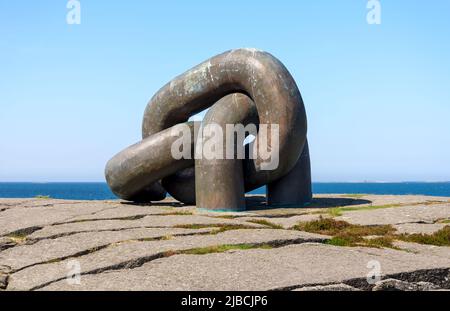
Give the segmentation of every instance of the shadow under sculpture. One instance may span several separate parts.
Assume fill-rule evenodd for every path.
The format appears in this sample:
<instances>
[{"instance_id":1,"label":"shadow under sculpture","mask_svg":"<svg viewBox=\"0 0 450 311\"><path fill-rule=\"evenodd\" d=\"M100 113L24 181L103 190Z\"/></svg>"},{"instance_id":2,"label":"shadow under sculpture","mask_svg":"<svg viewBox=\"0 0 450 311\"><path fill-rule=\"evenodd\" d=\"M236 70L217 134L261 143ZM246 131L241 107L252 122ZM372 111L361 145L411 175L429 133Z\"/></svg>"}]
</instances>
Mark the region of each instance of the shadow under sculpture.
<instances>
[{"instance_id":1,"label":"shadow under sculpture","mask_svg":"<svg viewBox=\"0 0 450 311\"><path fill-rule=\"evenodd\" d=\"M158 201L164 199L167 191L174 198L186 204L195 204L200 208L219 210L245 210L245 193L267 184L267 203L274 206L300 206L311 201L311 178L309 152L306 138L307 124L305 109L296 83L284 65L269 53L252 49L237 49L215 56L172 80L156 93L146 107L142 128L143 140L119 153L108 162L105 172L107 182L113 192L123 199L133 201ZM264 162L253 143L247 144L244 158L218 159L194 158L196 150L196 133L212 122L225 129L226 124L236 124L277 125L279 130L278 141L278 166L270 170L263 169ZM191 130L191 158L175 159L171 152L171 146L180 137L172 135L183 125L188 125ZM202 122L187 122L189 117L211 107ZM267 131L257 131L255 140L267 141L271 152L271 141ZM250 158L251 153L256 156Z\"/></svg>"}]
</instances>

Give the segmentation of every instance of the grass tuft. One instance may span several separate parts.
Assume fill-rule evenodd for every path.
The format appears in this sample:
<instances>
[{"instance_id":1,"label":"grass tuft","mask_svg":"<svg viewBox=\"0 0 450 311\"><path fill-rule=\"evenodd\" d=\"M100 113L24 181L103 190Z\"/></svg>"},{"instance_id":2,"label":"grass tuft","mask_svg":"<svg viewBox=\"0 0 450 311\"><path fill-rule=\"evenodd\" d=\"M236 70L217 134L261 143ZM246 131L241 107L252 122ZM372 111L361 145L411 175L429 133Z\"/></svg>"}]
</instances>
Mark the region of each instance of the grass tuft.
<instances>
[{"instance_id":1,"label":"grass tuft","mask_svg":"<svg viewBox=\"0 0 450 311\"><path fill-rule=\"evenodd\" d=\"M450 246L450 226L446 226L438 231L431 234L402 234L397 237L406 242L410 242L429 245L442 246Z\"/></svg>"},{"instance_id":2,"label":"grass tuft","mask_svg":"<svg viewBox=\"0 0 450 311\"><path fill-rule=\"evenodd\" d=\"M274 247L269 244L249 244L245 243L243 244L234 244L236 245L230 244L219 245L204 247L195 248L184 250L178 250L176 251L172 250L164 252L162 257L167 257L184 254L189 255L203 255L217 253L221 253L226 252L232 250L239 250L262 249L271 249Z\"/></svg>"},{"instance_id":3,"label":"grass tuft","mask_svg":"<svg viewBox=\"0 0 450 311\"><path fill-rule=\"evenodd\" d=\"M333 217L335 217L342 216L342 212L340 208L339 207L337 208L332 208L328 210L328 214Z\"/></svg>"},{"instance_id":4,"label":"grass tuft","mask_svg":"<svg viewBox=\"0 0 450 311\"><path fill-rule=\"evenodd\" d=\"M321 217L317 220L299 223L292 229L303 231L328 235L333 237L326 244L341 246L361 246L381 248L382 247L397 249L393 244L394 240L399 240L421 244L440 246L450 246L450 226L446 226L437 232L430 234L395 234L396 229L389 225L380 225L366 226L351 224L344 221L340 221L330 218L323 218Z\"/></svg>"},{"instance_id":5,"label":"grass tuft","mask_svg":"<svg viewBox=\"0 0 450 311\"><path fill-rule=\"evenodd\" d=\"M393 245L394 240L392 236L385 236L383 237L377 237L369 239L365 239L364 244L364 246L372 247L377 248L387 248L400 249Z\"/></svg>"},{"instance_id":6,"label":"grass tuft","mask_svg":"<svg viewBox=\"0 0 450 311\"><path fill-rule=\"evenodd\" d=\"M174 212L163 213L165 214L161 214L158 216L185 216L194 215L194 212L190 211L172 211Z\"/></svg>"},{"instance_id":7,"label":"grass tuft","mask_svg":"<svg viewBox=\"0 0 450 311\"><path fill-rule=\"evenodd\" d=\"M385 205L373 205L361 206L357 206L339 207L340 211L344 212L349 211L353 211L372 210L382 209L398 207L402 206L402 204L387 204Z\"/></svg>"},{"instance_id":8,"label":"grass tuft","mask_svg":"<svg viewBox=\"0 0 450 311\"><path fill-rule=\"evenodd\" d=\"M38 195L34 197L37 199L48 199L52 198L48 195Z\"/></svg>"},{"instance_id":9,"label":"grass tuft","mask_svg":"<svg viewBox=\"0 0 450 311\"><path fill-rule=\"evenodd\" d=\"M255 227L238 224L183 224L181 225L175 225L174 228L191 229L195 229L214 228L218 228L216 229L211 231L210 234L216 234L221 233L227 231L245 229L255 229Z\"/></svg>"},{"instance_id":10,"label":"grass tuft","mask_svg":"<svg viewBox=\"0 0 450 311\"><path fill-rule=\"evenodd\" d=\"M248 222L263 225L269 227L273 229L284 229L283 226L274 223L263 219L254 219L246 221Z\"/></svg>"},{"instance_id":11,"label":"grass tuft","mask_svg":"<svg viewBox=\"0 0 450 311\"><path fill-rule=\"evenodd\" d=\"M365 196L367 196L367 194L345 194L341 196L343 197L347 197L352 198L359 199Z\"/></svg>"},{"instance_id":12,"label":"grass tuft","mask_svg":"<svg viewBox=\"0 0 450 311\"><path fill-rule=\"evenodd\" d=\"M344 221L340 221L330 218L323 218L321 217L317 220L300 223L293 227L294 230L303 231L333 236L327 243L327 244L339 246L357 246L380 247L393 247L393 240L391 236L396 229L389 225L382 225L366 226L351 224ZM368 236L375 236L374 238L368 239L364 239Z\"/></svg>"},{"instance_id":13,"label":"grass tuft","mask_svg":"<svg viewBox=\"0 0 450 311\"><path fill-rule=\"evenodd\" d=\"M170 251L165 251L162 256L163 257L169 257L179 254L179 252L178 251L168 250Z\"/></svg>"},{"instance_id":14,"label":"grass tuft","mask_svg":"<svg viewBox=\"0 0 450 311\"><path fill-rule=\"evenodd\" d=\"M165 236L164 236L160 239L163 240L172 240L174 238L173 235L167 235Z\"/></svg>"},{"instance_id":15,"label":"grass tuft","mask_svg":"<svg viewBox=\"0 0 450 311\"><path fill-rule=\"evenodd\" d=\"M343 212L356 211L360 211L373 210L389 208L404 206L401 204L389 204L387 205L373 205L357 206L337 207L333 208L329 208L324 211L320 211L316 213L318 214L322 214L326 213L333 217L342 216Z\"/></svg>"},{"instance_id":16,"label":"grass tuft","mask_svg":"<svg viewBox=\"0 0 450 311\"><path fill-rule=\"evenodd\" d=\"M15 243L20 244L25 243L27 239L28 234L24 232L16 232L5 236Z\"/></svg>"},{"instance_id":17,"label":"grass tuft","mask_svg":"<svg viewBox=\"0 0 450 311\"><path fill-rule=\"evenodd\" d=\"M350 224L344 221L339 221L329 218L325 218L321 217L317 220L305 222L301 222L293 227L294 230L304 231L314 233L319 233L327 235L333 235L351 226Z\"/></svg>"},{"instance_id":18,"label":"grass tuft","mask_svg":"<svg viewBox=\"0 0 450 311\"><path fill-rule=\"evenodd\" d=\"M354 242L350 240L343 237L334 237L332 238L325 243L327 244L337 246L353 246L354 244Z\"/></svg>"},{"instance_id":19,"label":"grass tuft","mask_svg":"<svg viewBox=\"0 0 450 311\"><path fill-rule=\"evenodd\" d=\"M202 255L214 253L221 253L232 250L246 250L259 248L260 249L269 249L273 248L273 247L267 244L258 245L254 244L246 244L228 245L224 244L226 245L221 245L206 247L190 249L191 250L182 251L181 253L185 254L194 255Z\"/></svg>"},{"instance_id":20,"label":"grass tuft","mask_svg":"<svg viewBox=\"0 0 450 311\"><path fill-rule=\"evenodd\" d=\"M212 216L216 218L229 219L233 219L241 217L242 216L232 215L220 215L216 216Z\"/></svg>"}]
</instances>

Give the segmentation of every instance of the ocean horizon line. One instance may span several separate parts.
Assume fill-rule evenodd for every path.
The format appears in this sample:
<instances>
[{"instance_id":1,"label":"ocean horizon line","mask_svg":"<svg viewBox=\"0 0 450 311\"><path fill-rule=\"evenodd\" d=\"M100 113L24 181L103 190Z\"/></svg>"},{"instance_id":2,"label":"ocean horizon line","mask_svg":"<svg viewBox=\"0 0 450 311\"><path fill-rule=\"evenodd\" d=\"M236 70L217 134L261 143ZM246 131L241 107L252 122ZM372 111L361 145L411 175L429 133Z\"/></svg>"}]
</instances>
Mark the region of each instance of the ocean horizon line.
<instances>
[{"instance_id":1,"label":"ocean horizon line","mask_svg":"<svg viewBox=\"0 0 450 311\"><path fill-rule=\"evenodd\" d=\"M98 199L114 199L118 198L112 192L107 183L103 181L99 182L76 182L0 182L0 198L30 198L38 196L55 198L60 199L79 199L83 200ZM415 181L401 182L312 182L312 189L314 194L366 194L399 195L425 195L450 197L450 182L419 182ZM264 186L249 192L249 194L266 194L266 187Z\"/></svg>"},{"instance_id":2,"label":"ocean horizon line","mask_svg":"<svg viewBox=\"0 0 450 311\"><path fill-rule=\"evenodd\" d=\"M340 184L344 183L349 184L387 184L416 183L450 183L450 180L436 181L430 181L412 180L410 181L312 181L312 183L321 184L321 183L326 184ZM12 183L19 184L86 184L90 183L95 184L107 184L107 181L0 181L0 184L14 184Z\"/></svg>"}]
</instances>

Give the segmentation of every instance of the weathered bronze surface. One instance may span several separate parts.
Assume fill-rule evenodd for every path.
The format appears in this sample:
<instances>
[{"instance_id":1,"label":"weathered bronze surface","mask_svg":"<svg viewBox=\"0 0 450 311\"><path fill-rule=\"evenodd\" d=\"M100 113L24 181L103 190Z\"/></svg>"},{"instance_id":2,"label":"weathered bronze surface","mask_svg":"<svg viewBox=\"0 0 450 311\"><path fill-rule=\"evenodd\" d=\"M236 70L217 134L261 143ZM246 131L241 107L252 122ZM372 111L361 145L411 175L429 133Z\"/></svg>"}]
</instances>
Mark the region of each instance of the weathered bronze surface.
<instances>
[{"instance_id":1,"label":"weathered bronze surface","mask_svg":"<svg viewBox=\"0 0 450 311\"><path fill-rule=\"evenodd\" d=\"M305 110L300 93L294 80L283 64L269 53L252 49L239 49L226 52L210 59L172 80L157 92L147 105L142 126L143 140L121 152L109 161L106 167L106 179L113 192L123 199L139 201L157 201L165 197L165 191L181 202L188 204L196 203L197 207L209 209L245 210L245 193L267 184L268 204L284 206L305 204L311 200L311 181L309 153L306 137L307 122ZM194 128L201 130L206 126L213 123L219 125L225 131L226 124L254 124L258 126L276 124L279 128L279 164L276 168L267 170L262 167L264 161L256 151L256 145L247 144L245 159L209 159L201 158L194 160L196 137ZM191 158L175 160L171 153L171 146L177 138L170 134L183 124L188 124L192 132ZM211 107L201 123L187 122L190 116ZM257 131L256 139L268 139L269 147L272 153L273 142L264 131ZM251 152L257 156L253 160L249 156Z\"/></svg>"}]
</instances>

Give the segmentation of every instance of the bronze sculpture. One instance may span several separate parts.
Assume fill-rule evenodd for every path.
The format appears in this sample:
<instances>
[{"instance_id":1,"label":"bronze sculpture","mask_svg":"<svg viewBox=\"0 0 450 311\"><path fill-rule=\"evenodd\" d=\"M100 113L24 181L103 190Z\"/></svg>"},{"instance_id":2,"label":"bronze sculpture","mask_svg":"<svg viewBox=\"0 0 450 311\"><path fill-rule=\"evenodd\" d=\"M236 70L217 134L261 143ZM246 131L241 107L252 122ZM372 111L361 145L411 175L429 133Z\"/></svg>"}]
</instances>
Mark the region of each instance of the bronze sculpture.
<instances>
[{"instance_id":1,"label":"bronze sculpture","mask_svg":"<svg viewBox=\"0 0 450 311\"><path fill-rule=\"evenodd\" d=\"M167 190L175 199L187 204L196 204L200 208L219 210L245 210L245 193L267 184L267 202L274 206L299 206L311 201L311 182L309 152L306 137L307 122L303 102L296 83L284 65L269 53L253 49L238 49L226 52L210 59L172 80L157 92L149 102L144 114L143 127L143 140L119 153L108 162L105 173L108 184L114 193L125 200L140 201L155 201L164 199ZM242 141L233 140L232 150L215 150L219 154L233 155L233 158L217 158L197 157L199 151L208 145L208 140L198 140L198 133L202 133L214 125L219 132L228 130L228 126L233 124L252 125L259 130L255 133L255 143L243 145ZM173 133L180 133L187 130L189 142L180 148L187 157L174 159L173 147L179 137ZM261 156L261 142L266 142L270 160L276 160L276 166L267 168L267 159ZM202 122L187 122L189 117L207 108L211 108ZM223 137L215 141L219 149L228 143ZM238 156L237 151L242 149L245 155Z\"/></svg>"}]
</instances>

